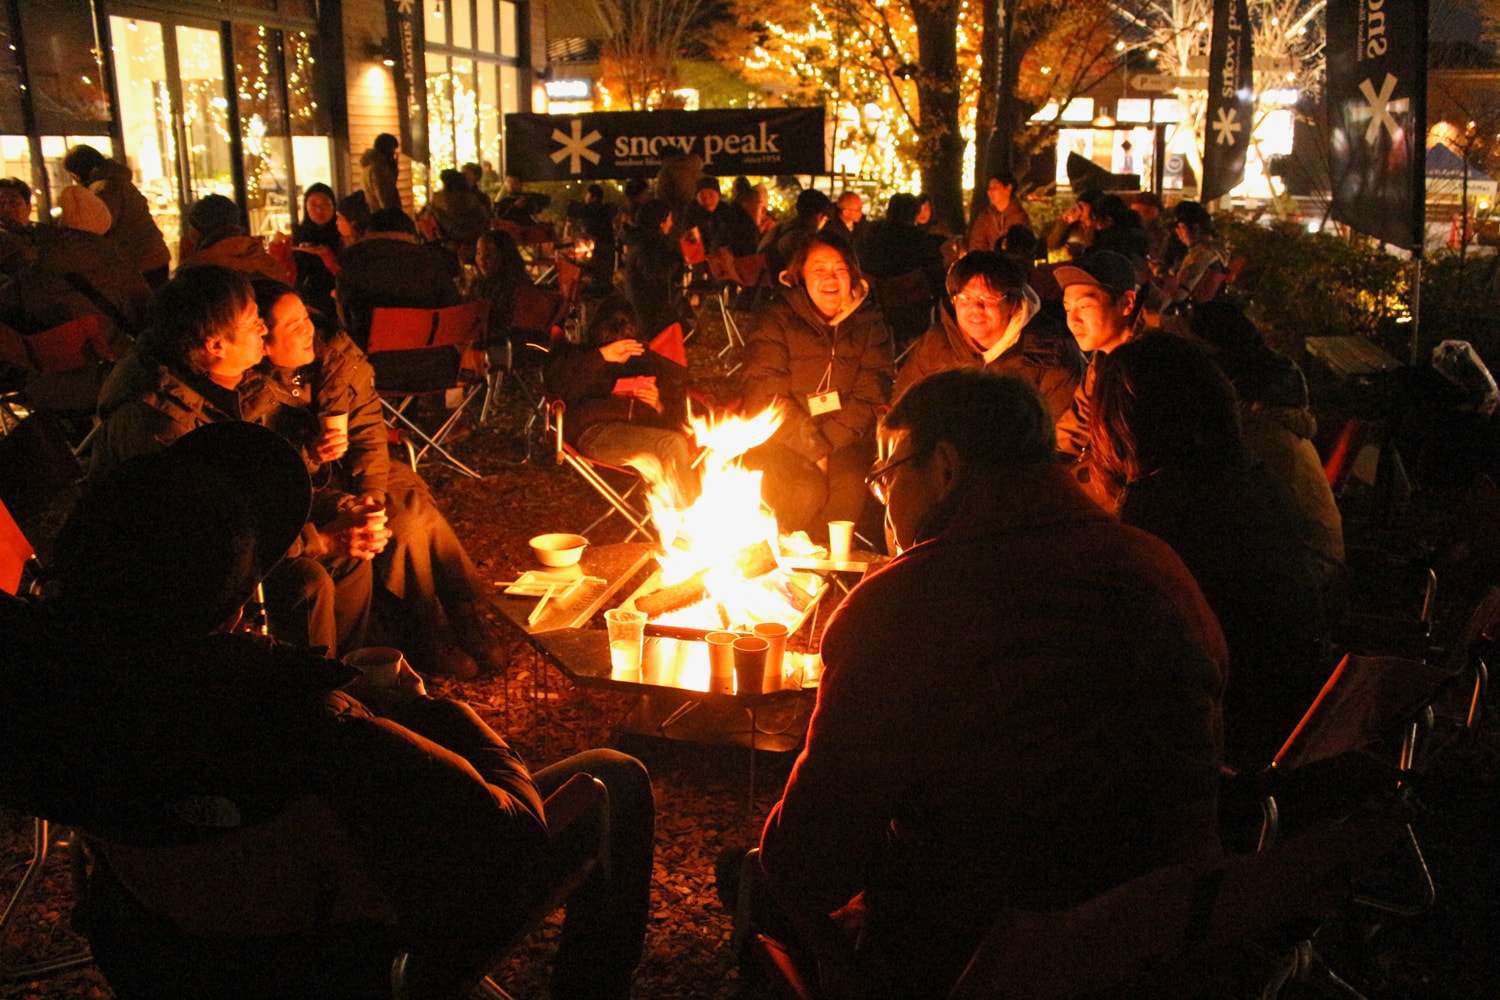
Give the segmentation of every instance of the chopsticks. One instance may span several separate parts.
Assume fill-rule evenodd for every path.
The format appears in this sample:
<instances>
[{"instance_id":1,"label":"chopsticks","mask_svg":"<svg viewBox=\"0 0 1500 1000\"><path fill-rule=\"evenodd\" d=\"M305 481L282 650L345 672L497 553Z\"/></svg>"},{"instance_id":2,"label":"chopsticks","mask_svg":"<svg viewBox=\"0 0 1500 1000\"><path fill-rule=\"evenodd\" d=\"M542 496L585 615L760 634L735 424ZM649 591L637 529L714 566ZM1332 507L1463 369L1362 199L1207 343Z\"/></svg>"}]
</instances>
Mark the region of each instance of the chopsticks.
<instances>
[{"instance_id":1,"label":"chopsticks","mask_svg":"<svg viewBox=\"0 0 1500 1000\"><path fill-rule=\"evenodd\" d=\"M528 625L535 625L540 619L549 601L553 596L556 584L548 584L545 591L542 595L536 606L531 612L528 617Z\"/></svg>"}]
</instances>

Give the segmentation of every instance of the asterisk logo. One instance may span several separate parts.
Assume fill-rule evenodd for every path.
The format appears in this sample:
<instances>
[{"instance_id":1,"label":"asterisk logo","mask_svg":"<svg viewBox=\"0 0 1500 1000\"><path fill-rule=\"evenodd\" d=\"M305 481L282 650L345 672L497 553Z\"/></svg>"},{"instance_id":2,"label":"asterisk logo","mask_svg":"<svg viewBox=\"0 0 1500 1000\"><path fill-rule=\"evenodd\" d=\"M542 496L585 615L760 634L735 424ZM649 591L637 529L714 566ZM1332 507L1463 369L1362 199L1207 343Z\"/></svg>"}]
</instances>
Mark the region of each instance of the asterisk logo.
<instances>
[{"instance_id":1,"label":"asterisk logo","mask_svg":"<svg viewBox=\"0 0 1500 1000\"><path fill-rule=\"evenodd\" d=\"M1370 117L1370 122L1365 134L1365 142L1374 143L1382 125L1386 128L1393 142L1399 140L1402 130L1393 113L1406 113L1411 106L1407 97L1391 101L1398 79L1387 72L1378 94L1368 78L1361 83L1359 89L1369 103L1368 111L1356 109L1353 116L1357 118Z\"/></svg>"},{"instance_id":2,"label":"asterisk logo","mask_svg":"<svg viewBox=\"0 0 1500 1000\"><path fill-rule=\"evenodd\" d=\"M581 160L586 159L592 164L599 164L601 155L589 148L603 137L597 130L590 131L586 137L582 133L583 122L579 119L573 119L570 124L571 134L566 134L558 129L554 129L551 138L562 146L550 155L553 163L559 163L564 159L569 159L569 174L579 174L582 168Z\"/></svg>"},{"instance_id":3,"label":"asterisk logo","mask_svg":"<svg viewBox=\"0 0 1500 1000\"><path fill-rule=\"evenodd\" d=\"M413 11L415 0L394 0L399 14L404 15L410 15Z\"/></svg>"},{"instance_id":4,"label":"asterisk logo","mask_svg":"<svg viewBox=\"0 0 1500 1000\"><path fill-rule=\"evenodd\" d=\"M1221 145L1233 145L1236 141L1236 134L1242 132L1242 125L1237 119L1237 109L1230 107L1220 107L1216 112L1218 120L1212 123L1211 127L1216 133L1216 142Z\"/></svg>"}]
</instances>

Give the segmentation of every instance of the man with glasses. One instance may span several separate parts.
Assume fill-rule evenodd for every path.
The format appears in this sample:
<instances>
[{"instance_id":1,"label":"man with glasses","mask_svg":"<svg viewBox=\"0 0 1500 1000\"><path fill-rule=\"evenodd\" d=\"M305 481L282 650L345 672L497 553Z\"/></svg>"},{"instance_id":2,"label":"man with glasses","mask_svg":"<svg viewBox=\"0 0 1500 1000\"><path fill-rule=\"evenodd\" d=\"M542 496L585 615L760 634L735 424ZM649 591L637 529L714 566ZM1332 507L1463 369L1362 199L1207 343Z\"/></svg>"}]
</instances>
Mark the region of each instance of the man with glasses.
<instances>
[{"instance_id":1,"label":"man with glasses","mask_svg":"<svg viewBox=\"0 0 1500 1000\"><path fill-rule=\"evenodd\" d=\"M1022 268L1001 251L972 251L954 264L945 280L953 305L939 309L938 322L917 341L897 375L893 397L899 399L910 387L930 375L954 368L982 368L994 373L1018 376L1037 389L1055 420L1069 408L1085 365L1074 341L1056 317L1045 311L1038 296L1029 286Z\"/></svg>"},{"instance_id":2,"label":"man with glasses","mask_svg":"<svg viewBox=\"0 0 1500 1000\"><path fill-rule=\"evenodd\" d=\"M1053 427L1036 392L1021 380L961 368L940 373L912 387L887 416L881 433L884 459L868 477L901 551L890 564L866 577L830 620L821 645L825 669L804 749L763 831L759 860L765 891L753 917L761 929L847 978L848 996L943 998L1001 909L1065 909L1151 869L1217 855L1216 796L1220 755L1219 702L1226 654L1220 629L1187 570L1163 542L1116 522L1092 504L1053 459Z\"/></svg>"}]
</instances>

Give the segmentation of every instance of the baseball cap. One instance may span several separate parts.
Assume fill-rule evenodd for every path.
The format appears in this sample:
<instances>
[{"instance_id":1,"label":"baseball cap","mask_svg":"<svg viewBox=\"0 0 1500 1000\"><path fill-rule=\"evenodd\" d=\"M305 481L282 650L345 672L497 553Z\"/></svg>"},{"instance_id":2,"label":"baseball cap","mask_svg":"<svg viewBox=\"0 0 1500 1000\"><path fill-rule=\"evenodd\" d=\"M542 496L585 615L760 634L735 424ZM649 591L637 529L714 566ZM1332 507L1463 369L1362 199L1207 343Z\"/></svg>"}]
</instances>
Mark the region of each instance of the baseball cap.
<instances>
[{"instance_id":1,"label":"baseball cap","mask_svg":"<svg viewBox=\"0 0 1500 1000\"><path fill-rule=\"evenodd\" d=\"M1124 255L1110 251L1091 251L1070 263L1054 267L1053 276L1060 287L1065 288L1070 285L1081 284L1100 286L1116 293L1138 290L1140 281L1134 264Z\"/></svg>"}]
</instances>

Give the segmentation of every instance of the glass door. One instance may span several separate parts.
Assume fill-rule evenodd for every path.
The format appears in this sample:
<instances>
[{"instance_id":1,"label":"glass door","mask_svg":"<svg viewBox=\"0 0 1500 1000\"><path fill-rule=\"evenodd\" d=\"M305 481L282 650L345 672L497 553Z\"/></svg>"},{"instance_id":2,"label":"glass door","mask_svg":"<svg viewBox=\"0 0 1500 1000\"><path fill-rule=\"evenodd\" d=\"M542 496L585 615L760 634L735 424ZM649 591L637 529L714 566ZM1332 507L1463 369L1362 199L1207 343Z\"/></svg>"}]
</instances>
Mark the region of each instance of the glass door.
<instances>
[{"instance_id":1,"label":"glass door","mask_svg":"<svg viewBox=\"0 0 1500 1000\"><path fill-rule=\"evenodd\" d=\"M111 16L110 24L124 153L139 189L143 192L172 252L174 267L179 243L182 191L178 155L178 143L166 47L168 38L161 23L139 18Z\"/></svg>"},{"instance_id":2,"label":"glass door","mask_svg":"<svg viewBox=\"0 0 1500 1000\"><path fill-rule=\"evenodd\" d=\"M234 200L235 192L231 155L229 103L225 87L223 42L220 30L177 25L175 29L177 71L180 82L183 159L186 166L185 186L189 205L208 194L219 194Z\"/></svg>"}]
</instances>

